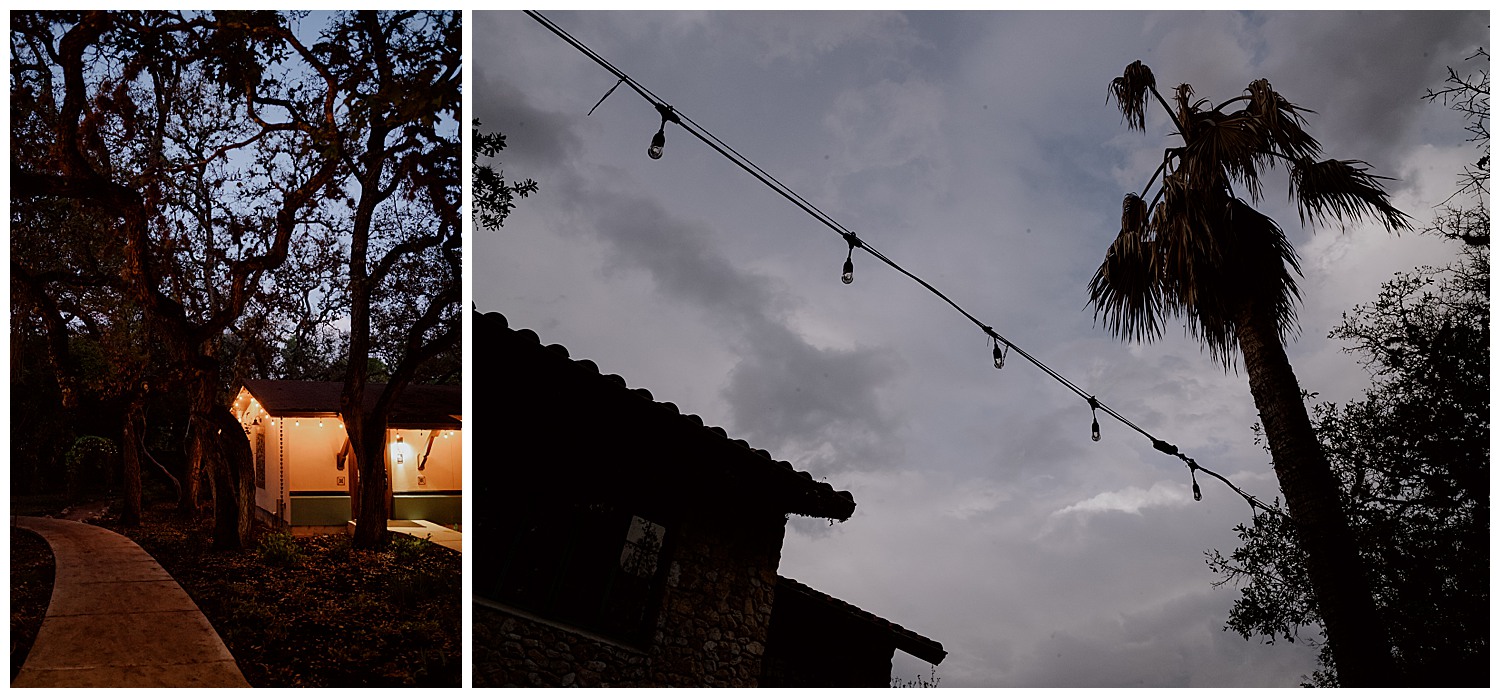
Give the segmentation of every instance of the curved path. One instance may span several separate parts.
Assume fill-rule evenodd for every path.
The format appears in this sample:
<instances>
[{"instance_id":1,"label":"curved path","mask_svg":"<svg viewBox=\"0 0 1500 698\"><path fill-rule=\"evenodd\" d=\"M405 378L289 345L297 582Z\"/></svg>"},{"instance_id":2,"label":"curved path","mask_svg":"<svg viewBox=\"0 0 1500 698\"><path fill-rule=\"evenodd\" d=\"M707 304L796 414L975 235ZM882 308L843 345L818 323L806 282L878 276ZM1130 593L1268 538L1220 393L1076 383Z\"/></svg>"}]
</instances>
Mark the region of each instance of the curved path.
<instances>
[{"instance_id":1,"label":"curved path","mask_svg":"<svg viewBox=\"0 0 1500 698\"><path fill-rule=\"evenodd\" d=\"M14 516L14 524L44 536L57 563L53 591L42 627L12 687L249 687L231 654L193 601L150 555L129 539L105 528L64 520Z\"/></svg>"}]
</instances>

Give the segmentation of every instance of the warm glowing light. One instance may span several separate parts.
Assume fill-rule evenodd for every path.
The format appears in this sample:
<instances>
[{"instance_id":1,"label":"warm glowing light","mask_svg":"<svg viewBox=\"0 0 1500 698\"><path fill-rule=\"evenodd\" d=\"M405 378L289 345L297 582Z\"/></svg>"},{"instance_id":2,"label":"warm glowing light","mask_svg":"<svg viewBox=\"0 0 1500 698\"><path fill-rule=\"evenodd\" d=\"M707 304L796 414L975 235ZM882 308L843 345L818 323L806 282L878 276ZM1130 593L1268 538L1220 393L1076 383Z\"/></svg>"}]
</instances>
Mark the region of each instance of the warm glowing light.
<instances>
[{"instance_id":1,"label":"warm glowing light","mask_svg":"<svg viewBox=\"0 0 1500 698\"><path fill-rule=\"evenodd\" d=\"M404 437L398 433L394 441L391 445L391 459L392 463L399 466L404 464L410 459L415 458L415 452L412 446L404 441Z\"/></svg>"}]
</instances>

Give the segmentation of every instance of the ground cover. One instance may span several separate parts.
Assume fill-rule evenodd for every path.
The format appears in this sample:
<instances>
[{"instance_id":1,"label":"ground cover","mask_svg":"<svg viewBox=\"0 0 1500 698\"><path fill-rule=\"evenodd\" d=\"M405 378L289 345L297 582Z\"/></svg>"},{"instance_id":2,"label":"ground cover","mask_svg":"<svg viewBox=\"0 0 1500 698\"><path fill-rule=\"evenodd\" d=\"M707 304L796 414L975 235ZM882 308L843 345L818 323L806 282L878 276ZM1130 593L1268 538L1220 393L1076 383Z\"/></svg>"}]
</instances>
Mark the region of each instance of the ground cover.
<instances>
[{"instance_id":1,"label":"ground cover","mask_svg":"<svg viewBox=\"0 0 1500 698\"><path fill-rule=\"evenodd\" d=\"M12 526L10 533L10 605L11 639L11 681L15 679L31 648L44 618L51 594L54 576L54 564L50 548L42 538L34 533Z\"/></svg>"},{"instance_id":2,"label":"ground cover","mask_svg":"<svg viewBox=\"0 0 1500 698\"><path fill-rule=\"evenodd\" d=\"M320 687L461 686L461 557L456 551L401 536L383 551L353 550L346 534L297 538L258 529L254 548L239 552L212 551L210 519L185 523L168 504L149 508L137 529L118 529L146 549L189 593L219 633L253 687Z\"/></svg>"}]
</instances>

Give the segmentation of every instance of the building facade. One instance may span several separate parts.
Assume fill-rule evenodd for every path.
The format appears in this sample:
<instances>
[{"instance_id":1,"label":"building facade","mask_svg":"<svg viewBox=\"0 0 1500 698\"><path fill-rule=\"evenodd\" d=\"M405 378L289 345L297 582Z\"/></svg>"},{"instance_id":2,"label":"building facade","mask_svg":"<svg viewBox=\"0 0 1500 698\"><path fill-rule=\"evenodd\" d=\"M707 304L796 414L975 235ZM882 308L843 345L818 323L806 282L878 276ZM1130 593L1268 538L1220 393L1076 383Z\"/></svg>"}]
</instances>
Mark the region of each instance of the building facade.
<instances>
[{"instance_id":1,"label":"building facade","mask_svg":"<svg viewBox=\"0 0 1500 698\"><path fill-rule=\"evenodd\" d=\"M250 440L255 470L255 499L259 518L297 533L345 529L351 517L351 501L356 475L344 426L338 411L342 382L254 380L245 382L231 407ZM459 386L408 385L390 415L387 433L386 465L392 500L391 519L428 520L445 526L460 524L462 495L461 393ZM382 384L369 384L366 395L372 403Z\"/></svg>"},{"instance_id":2,"label":"building facade","mask_svg":"<svg viewBox=\"0 0 1500 698\"><path fill-rule=\"evenodd\" d=\"M641 686L888 685L893 650L914 648L935 663L943 658L940 645L846 604L804 603L810 588L777 575L788 516L846 521L856 508L852 497L736 439L613 375L602 375L592 361L572 359L560 345L543 346L533 331L511 329L502 315L482 314L475 317L474 393L491 397L475 405L476 417L491 427L476 435L474 620L475 686ZM864 668L823 670L796 641L777 637L830 615L851 621L836 627L854 634L834 640L852 648L838 663Z\"/></svg>"}]
</instances>

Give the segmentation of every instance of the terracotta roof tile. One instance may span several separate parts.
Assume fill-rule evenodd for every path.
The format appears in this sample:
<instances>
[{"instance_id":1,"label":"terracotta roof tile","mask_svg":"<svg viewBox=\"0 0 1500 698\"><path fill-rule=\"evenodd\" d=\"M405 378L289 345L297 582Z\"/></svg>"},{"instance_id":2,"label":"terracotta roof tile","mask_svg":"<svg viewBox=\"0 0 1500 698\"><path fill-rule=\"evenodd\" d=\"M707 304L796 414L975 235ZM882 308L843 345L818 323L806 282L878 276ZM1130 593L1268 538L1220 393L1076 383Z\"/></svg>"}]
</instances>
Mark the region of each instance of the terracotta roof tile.
<instances>
[{"instance_id":1,"label":"terracotta roof tile","mask_svg":"<svg viewBox=\"0 0 1500 698\"><path fill-rule=\"evenodd\" d=\"M339 411L343 382L334 381L248 380L244 386L266 411L275 416L333 415ZM462 414L461 389L459 385L434 385L408 384L391 410L389 423L391 427L459 429L462 422L453 416ZM365 393L366 407L372 409L385 383L367 383Z\"/></svg>"},{"instance_id":2,"label":"terracotta roof tile","mask_svg":"<svg viewBox=\"0 0 1500 698\"><path fill-rule=\"evenodd\" d=\"M939 642L928 638L842 600L814 589L794 579L778 575L777 582L777 593L791 592L850 615L874 626L879 631L889 633L895 641L895 646L908 654L933 664L939 664L945 658L947 653Z\"/></svg>"},{"instance_id":3,"label":"terracotta roof tile","mask_svg":"<svg viewBox=\"0 0 1500 698\"><path fill-rule=\"evenodd\" d=\"M779 479L781 488L796 494L795 499L800 502L791 513L808 516L846 520L855 510L853 495L846 491L836 491L826 483L816 481L810 473L795 470L789 462L773 460L768 452L753 448L742 440L734 440L746 458L756 464L754 475ZM676 404L668 402L656 402L650 391L644 388L630 388L624 378L615 374L603 374L595 362L585 359L572 359L568 349L558 343L544 347L552 354L568 358L568 363L619 388L627 391L645 404L657 405L692 425L727 441L729 437L722 427L705 425L703 419L695 414L681 412ZM518 338L531 345L542 345L539 336L531 329L512 329L504 315L495 312L475 313L476 343L509 337ZM481 345L475 349L481 353L489 351ZM786 470L795 473L798 477L787 477Z\"/></svg>"}]
</instances>

